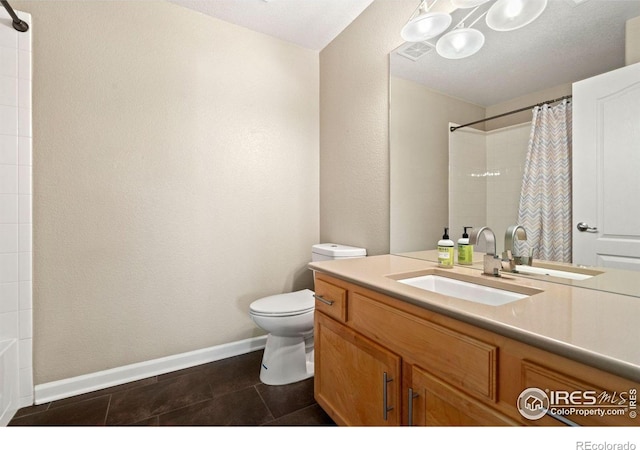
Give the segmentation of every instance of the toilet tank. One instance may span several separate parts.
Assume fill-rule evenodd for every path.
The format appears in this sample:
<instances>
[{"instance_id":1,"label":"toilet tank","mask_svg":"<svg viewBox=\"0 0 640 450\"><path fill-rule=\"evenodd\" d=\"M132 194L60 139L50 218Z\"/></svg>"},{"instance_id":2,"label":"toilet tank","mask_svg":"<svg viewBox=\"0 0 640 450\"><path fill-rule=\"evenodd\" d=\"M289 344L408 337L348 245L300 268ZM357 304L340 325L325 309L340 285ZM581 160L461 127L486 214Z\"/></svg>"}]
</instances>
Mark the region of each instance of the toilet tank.
<instances>
[{"instance_id":1,"label":"toilet tank","mask_svg":"<svg viewBox=\"0 0 640 450\"><path fill-rule=\"evenodd\" d=\"M338 259L357 258L366 256L366 249L344 245L331 243L324 243L322 244L316 244L312 246L312 261L318 261Z\"/></svg>"}]
</instances>

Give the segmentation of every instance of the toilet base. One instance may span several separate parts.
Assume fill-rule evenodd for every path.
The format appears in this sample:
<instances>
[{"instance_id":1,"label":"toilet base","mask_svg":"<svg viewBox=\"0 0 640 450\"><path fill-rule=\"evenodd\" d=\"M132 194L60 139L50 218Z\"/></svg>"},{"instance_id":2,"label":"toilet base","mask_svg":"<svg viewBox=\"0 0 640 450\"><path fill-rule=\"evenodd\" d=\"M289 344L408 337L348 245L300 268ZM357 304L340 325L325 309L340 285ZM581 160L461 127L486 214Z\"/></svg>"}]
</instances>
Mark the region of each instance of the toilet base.
<instances>
[{"instance_id":1,"label":"toilet base","mask_svg":"<svg viewBox=\"0 0 640 450\"><path fill-rule=\"evenodd\" d=\"M313 347L308 344L309 338L305 346L305 340L302 336L292 337L275 336L268 334L265 348L261 365L260 376L261 382L267 385L284 385L304 380L314 375L314 354Z\"/></svg>"}]
</instances>

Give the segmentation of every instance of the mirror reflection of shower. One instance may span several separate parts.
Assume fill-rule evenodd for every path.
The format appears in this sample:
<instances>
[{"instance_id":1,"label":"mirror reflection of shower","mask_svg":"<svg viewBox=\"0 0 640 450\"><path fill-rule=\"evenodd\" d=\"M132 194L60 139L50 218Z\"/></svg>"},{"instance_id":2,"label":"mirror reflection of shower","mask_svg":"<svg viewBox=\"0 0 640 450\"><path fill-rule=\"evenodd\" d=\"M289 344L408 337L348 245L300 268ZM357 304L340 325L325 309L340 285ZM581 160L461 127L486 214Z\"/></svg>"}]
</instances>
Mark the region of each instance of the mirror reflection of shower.
<instances>
[{"instance_id":1,"label":"mirror reflection of shower","mask_svg":"<svg viewBox=\"0 0 640 450\"><path fill-rule=\"evenodd\" d=\"M572 112L570 96L564 97L533 105L531 122L485 132L474 130L455 137L456 132L464 131L469 124L450 127L449 146L450 181L449 192L449 224L454 227L479 227L475 223L486 224L496 233L515 225L523 226L529 235L526 242L518 242L516 248L509 245L509 250L517 251L520 256L528 256L549 261L571 262L572 238L571 212L572 208L571 181ZM473 122L478 123L522 111L518 109L501 115Z\"/></svg>"},{"instance_id":2,"label":"mirror reflection of shower","mask_svg":"<svg viewBox=\"0 0 640 450\"><path fill-rule=\"evenodd\" d=\"M464 226L480 227L489 226L496 234L496 249L500 254L504 249L504 232L509 226L517 223L520 194L529 138L531 122L519 124L487 132L467 127L449 134L449 223L453 236L461 234Z\"/></svg>"}]
</instances>

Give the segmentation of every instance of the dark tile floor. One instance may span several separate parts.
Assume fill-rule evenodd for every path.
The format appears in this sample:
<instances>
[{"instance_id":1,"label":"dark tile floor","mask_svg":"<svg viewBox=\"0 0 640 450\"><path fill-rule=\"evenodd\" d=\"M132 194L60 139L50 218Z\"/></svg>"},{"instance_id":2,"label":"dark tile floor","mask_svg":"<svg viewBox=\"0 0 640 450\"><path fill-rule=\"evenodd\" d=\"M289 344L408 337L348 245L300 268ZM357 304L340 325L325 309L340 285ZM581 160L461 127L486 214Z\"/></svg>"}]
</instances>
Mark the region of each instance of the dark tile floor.
<instances>
[{"instance_id":1,"label":"dark tile floor","mask_svg":"<svg viewBox=\"0 0 640 450\"><path fill-rule=\"evenodd\" d=\"M259 371L262 355L262 350L106 389L40 405L20 409L8 426L43 426L47 425L88 426L119 426L126 425L149 426L257 426L261 425L290 426L336 425L315 402L313 395L313 378L289 385L271 386L262 384L259 379Z\"/></svg>"}]
</instances>

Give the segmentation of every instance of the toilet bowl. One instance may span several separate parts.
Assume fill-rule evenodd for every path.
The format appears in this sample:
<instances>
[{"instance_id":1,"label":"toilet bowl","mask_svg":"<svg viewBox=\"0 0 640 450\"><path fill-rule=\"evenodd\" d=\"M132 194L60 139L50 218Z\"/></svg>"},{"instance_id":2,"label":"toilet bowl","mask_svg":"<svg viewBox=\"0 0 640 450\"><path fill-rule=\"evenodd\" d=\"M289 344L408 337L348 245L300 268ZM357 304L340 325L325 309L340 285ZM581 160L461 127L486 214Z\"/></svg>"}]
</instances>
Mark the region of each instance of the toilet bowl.
<instances>
[{"instance_id":1,"label":"toilet bowl","mask_svg":"<svg viewBox=\"0 0 640 450\"><path fill-rule=\"evenodd\" d=\"M264 384L273 385L283 385L303 380L312 376L314 372L313 347L314 299L313 291L307 289L299 291L266 297L253 302L250 307L250 315L253 321L261 328L269 333L267 339L260 370L260 379Z\"/></svg>"},{"instance_id":2,"label":"toilet bowl","mask_svg":"<svg viewBox=\"0 0 640 450\"><path fill-rule=\"evenodd\" d=\"M313 290L304 289L294 292L274 295L255 300L250 306L249 314L254 323L268 333L260 370L260 381L268 385L284 385L304 380L314 375L313 335L315 302ZM312 250L312 261L361 257L367 256L365 249L337 244L315 244Z\"/></svg>"}]
</instances>

